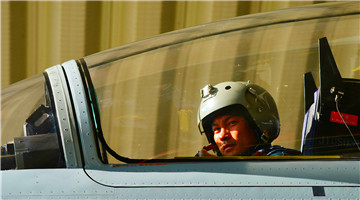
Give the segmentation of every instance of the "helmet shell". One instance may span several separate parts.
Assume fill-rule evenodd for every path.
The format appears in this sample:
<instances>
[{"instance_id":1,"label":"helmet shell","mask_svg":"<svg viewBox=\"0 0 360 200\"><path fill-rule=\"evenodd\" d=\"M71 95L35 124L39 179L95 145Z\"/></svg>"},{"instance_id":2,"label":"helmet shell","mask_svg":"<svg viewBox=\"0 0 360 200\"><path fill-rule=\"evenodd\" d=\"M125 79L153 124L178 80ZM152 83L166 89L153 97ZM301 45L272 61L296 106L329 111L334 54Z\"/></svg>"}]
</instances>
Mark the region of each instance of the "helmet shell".
<instances>
[{"instance_id":1,"label":"helmet shell","mask_svg":"<svg viewBox=\"0 0 360 200\"><path fill-rule=\"evenodd\" d=\"M213 142L212 138L213 132L208 128L209 124L204 123L207 119L216 117L214 115L223 109L233 105L240 115L249 116L247 119L249 124L255 124L255 131L258 135L259 139L261 138L266 143L270 143L278 137L280 129L279 117L275 101L270 94L263 88L255 84L248 82L223 82L214 86L208 85L201 90L201 95L202 99L198 111L198 126L202 125L210 143ZM242 106L242 110L238 108Z\"/></svg>"}]
</instances>

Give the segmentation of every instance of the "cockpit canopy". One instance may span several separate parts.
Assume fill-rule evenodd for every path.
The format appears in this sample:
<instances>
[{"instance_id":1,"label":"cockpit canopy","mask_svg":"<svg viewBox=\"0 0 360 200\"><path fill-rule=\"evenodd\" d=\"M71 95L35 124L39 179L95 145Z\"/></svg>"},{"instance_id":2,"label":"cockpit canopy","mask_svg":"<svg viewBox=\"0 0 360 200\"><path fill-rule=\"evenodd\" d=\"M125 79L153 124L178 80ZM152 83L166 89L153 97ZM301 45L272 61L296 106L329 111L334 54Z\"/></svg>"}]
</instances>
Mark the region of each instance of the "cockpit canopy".
<instances>
[{"instance_id":1,"label":"cockpit canopy","mask_svg":"<svg viewBox=\"0 0 360 200\"><path fill-rule=\"evenodd\" d=\"M197 112L200 101L199 90L209 83L213 85L226 81L249 81L259 85L271 93L277 105L280 117L280 136L272 143L289 148L301 150L304 143L303 126L306 103L304 99L304 74L311 72L315 86L320 86L318 39L326 37L342 78L360 79L360 61L359 57L360 41L360 10L357 2L350 2L308 6L240 17L168 33L152 38L102 52L56 66L48 70L43 74L20 82L2 90L1 137L2 144L9 142L9 146L28 137L44 135L55 137L38 139L48 144L47 150L57 144L58 150L54 150L52 156L57 156L48 167L80 166L79 148L93 148L97 150L86 155L98 159L104 164L154 159L172 159L182 157L191 157L204 146L208 144L206 137L200 135L197 126ZM360 132L354 131L355 140L360 141ZM354 95L350 90L343 94L350 98ZM71 141L83 145L70 147ZM355 157L360 155L355 148ZM77 136L70 138L70 132ZM360 113L350 113L359 117ZM69 138L64 137L68 130Z\"/></svg>"}]
</instances>

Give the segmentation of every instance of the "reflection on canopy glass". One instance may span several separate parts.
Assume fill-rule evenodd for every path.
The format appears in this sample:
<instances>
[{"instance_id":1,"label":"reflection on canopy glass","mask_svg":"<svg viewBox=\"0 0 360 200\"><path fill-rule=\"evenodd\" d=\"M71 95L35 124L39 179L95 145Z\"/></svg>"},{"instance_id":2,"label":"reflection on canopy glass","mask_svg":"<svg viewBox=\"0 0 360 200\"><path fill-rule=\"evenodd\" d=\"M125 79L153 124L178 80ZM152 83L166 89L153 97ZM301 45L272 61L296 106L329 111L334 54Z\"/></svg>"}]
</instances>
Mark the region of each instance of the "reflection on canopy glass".
<instances>
[{"instance_id":1,"label":"reflection on canopy glass","mask_svg":"<svg viewBox=\"0 0 360 200\"><path fill-rule=\"evenodd\" d=\"M360 67L359 52L360 44L358 15L348 15L323 18L314 17L309 13L300 20L286 23L275 23L277 19L266 24L255 26L248 25L241 28L236 28L243 19L229 21L224 25L219 23L207 28L163 36L162 41L169 41L167 45L156 46L157 38L140 43L150 50L134 53L139 46L135 44L128 49L115 50L85 58L96 90L101 116L102 130L108 145L120 155L131 158L151 159L156 158L170 158L186 156L192 156L208 143L205 136L200 136L197 124L197 115L200 98L199 91L207 84L215 84L226 81L249 81L257 84L269 91L277 104L280 117L281 128L280 135L273 143L284 147L301 150L304 113L304 94L303 75L311 71L318 86L319 84L318 40L323 37L327 37L342 77L360 79ZM118 161L110 158L110 162Z\"/></svg>"}]
</instances>

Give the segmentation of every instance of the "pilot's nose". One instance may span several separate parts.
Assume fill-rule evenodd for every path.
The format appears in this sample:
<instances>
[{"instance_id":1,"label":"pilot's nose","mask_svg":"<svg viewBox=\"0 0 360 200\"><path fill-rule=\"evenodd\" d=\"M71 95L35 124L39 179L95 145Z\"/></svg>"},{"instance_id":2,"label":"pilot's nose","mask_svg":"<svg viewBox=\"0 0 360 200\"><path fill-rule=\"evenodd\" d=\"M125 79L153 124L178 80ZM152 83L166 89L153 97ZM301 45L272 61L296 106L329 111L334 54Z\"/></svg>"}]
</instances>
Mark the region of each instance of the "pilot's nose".
<instances>
[{"instance_id":1,"label":"pilot's nose","mask_svg":"<svg viewBox=\"0 0 360 200\"><path fill-rule=\"evenodd\" d=\"M224 128L221 128L220 136L220 140L224 141L224 140L228 139L229 135L229 133L230 133L228 129L223 127Z\"/></svg>"}]
</instances>

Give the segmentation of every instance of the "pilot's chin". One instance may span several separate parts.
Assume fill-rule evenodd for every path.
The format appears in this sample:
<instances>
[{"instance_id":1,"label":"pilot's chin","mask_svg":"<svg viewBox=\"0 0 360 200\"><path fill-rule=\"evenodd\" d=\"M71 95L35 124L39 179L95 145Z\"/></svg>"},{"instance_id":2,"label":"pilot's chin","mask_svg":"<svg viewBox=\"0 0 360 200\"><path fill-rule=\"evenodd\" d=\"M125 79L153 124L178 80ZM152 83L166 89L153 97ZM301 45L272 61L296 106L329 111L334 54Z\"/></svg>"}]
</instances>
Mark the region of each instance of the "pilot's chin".
<instances>
[{"instance_id":1,"label":"pilot's chin","mask_svg":"<svg viewBox=\"0 0 360 200\"><path fill-rule=\"evenodd\" d=\"M236 153L232 151L226 151L224 152L225 151L221 152L223 156L236 156Z\"/></svg>"}]
</instances>

